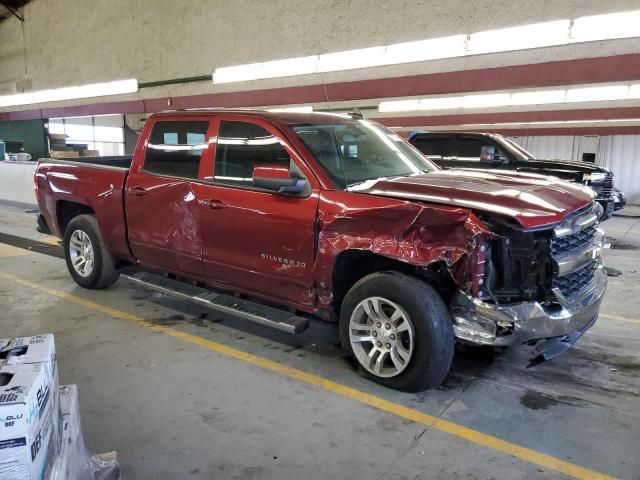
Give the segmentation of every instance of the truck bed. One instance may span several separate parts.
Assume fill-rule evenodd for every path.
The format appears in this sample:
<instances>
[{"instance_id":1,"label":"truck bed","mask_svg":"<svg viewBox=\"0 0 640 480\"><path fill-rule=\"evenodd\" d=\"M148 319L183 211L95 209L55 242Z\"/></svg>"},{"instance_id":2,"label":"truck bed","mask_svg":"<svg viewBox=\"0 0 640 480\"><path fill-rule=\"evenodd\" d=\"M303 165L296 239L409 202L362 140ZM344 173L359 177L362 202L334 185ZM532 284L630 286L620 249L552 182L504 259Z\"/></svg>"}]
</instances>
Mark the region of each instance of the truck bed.
<instances>
[{"instance_id":1,"label":"truck bed","mask_svg":"<svg viewBox=\"0 0 640 480\"><path fill-rule=\"evenodd\" d=\"M130 168L133 156L131 155L124 155L122 156L109 156L87 157L79 157L68 159L61 159L43 158L39 161L56 162L60 161L67 162L74 162L85 163L95 165L111 166L121 168Z\"/></svg>"},{"instance_id":2,"label":"truck bed","mask_svg":"<svg viewBox=\"0 0 640 480\"><path fill-rule=\"evenodd\" d=\"M34 179L40 211L44 218L47 227L55 236L62 237L68 218L77 212L94 214L100 226L104 241L110 251L122 258L127 258L130 254L126 237L126 222L124 212L124 191L132 156L108 156L106 157L81 157L68 160L43 158L39 160Z\"/></svg>"}]
</instances>

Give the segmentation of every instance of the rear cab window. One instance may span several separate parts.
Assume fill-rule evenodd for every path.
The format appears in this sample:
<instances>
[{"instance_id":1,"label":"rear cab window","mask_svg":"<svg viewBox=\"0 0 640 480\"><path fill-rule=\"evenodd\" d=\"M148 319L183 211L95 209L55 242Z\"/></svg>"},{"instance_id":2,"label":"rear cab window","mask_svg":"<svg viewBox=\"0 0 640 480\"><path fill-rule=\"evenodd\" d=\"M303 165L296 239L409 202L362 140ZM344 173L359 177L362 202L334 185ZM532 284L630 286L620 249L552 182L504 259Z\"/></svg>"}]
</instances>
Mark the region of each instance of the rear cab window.
<instances>
[{"instance_id":1,"label":"rear cab window","mask_svg":"<svg viewBox=\"0 0 640 480\"><path fill-rule=\"evenodd\" d=\"M452 135L443 136L418 136L413 142L414 146L425 155L431 157L438 157L443 158L455 156L455 146Z\"/></svg>"},{"instance_id":2,"label":"rear cab window","mask_svg":"<svg viewBox=\"0 0 640 480\"><path fill-rule=\"evenodd\" d=\"M188 179L198 179L199 175L200 162L207 146L206 135L209 125L209 121L158 121L153 126L146 149L142 170L148 173Z\"/></svg>"}]
</instances>

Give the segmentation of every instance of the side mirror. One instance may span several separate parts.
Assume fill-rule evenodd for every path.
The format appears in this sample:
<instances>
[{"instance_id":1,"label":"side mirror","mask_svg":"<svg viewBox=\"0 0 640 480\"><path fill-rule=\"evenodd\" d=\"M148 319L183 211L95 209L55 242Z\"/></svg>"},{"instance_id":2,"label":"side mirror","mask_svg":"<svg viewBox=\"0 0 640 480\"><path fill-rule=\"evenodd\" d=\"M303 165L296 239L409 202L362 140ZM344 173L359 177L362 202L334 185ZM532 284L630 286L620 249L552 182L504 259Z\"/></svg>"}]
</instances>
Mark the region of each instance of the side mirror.
<instances>
[{"instance_id":1,"label":"side mirror","mask_svg":"<svg viewBox=\"0 0 640 480\"><path fill-rule=\"evenodd\" d=\"M301 193L305 190L306 184L306 179L292 177L287 167L276 165L263 165L254 168L252 177L253 185L257 187L273 191L279 193L287 193L294 194Z\"/></svg>"},{"instance_id":2,"label":"side mirror","mask_svg":"<svg viewBox=\"0 0 640 480\"><path fill-rule=\"evenodd\" d=\"M483 162L492 162L496 161L496 150L494 146L486 145L481 147L480 157L480 161Z\"/></svg>"}]
</instances>

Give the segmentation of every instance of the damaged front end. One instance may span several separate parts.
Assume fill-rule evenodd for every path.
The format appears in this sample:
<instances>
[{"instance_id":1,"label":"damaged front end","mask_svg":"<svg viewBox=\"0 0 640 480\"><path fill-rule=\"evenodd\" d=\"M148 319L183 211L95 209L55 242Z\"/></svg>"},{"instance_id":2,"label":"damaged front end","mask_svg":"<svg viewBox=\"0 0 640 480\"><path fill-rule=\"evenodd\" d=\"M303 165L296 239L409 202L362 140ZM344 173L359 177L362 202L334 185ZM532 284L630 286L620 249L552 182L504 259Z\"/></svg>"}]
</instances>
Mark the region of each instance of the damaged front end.
<instances>
[{"instance_id":1,"label":"damaged front end","mask_svg":"<svg viewBox=\"0 0 640 480\"><path fill-rule=\"evenodd\" d=\"M539 354L537 361L553 358L572 346L583 333L595 323L606 287L607 277L601 256L604 234L597 226L597 210L592 204L571 214L557 228L525 230L507 221L496 221L494 217L484 219L500 237L487 241L484 268L483 287L476 292L459 290L450 303L456 336L460 340L478 345L506 346L525 343L537 343Z\"/></svg>"}]
</instances>

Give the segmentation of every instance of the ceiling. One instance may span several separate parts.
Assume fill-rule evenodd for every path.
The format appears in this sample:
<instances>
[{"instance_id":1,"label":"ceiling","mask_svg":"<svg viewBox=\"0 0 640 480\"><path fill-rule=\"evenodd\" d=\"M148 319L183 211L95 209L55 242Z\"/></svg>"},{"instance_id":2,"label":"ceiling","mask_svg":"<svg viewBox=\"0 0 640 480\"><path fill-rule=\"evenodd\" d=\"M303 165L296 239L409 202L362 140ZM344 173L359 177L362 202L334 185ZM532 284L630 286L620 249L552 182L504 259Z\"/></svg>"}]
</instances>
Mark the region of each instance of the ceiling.
<instances>
[{"instance_id":1,"label":"ceiling","mask_svg":"<svg viewBox=\"0 0 640 480\"><path fill-rule=\"evenodd\" d=\"M1 22L13 16L12 10L20 15L23 13L19 10L30 0L0 0L0 22Z\"/></svg>"}]
</instances>

